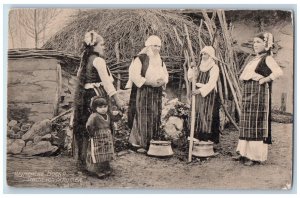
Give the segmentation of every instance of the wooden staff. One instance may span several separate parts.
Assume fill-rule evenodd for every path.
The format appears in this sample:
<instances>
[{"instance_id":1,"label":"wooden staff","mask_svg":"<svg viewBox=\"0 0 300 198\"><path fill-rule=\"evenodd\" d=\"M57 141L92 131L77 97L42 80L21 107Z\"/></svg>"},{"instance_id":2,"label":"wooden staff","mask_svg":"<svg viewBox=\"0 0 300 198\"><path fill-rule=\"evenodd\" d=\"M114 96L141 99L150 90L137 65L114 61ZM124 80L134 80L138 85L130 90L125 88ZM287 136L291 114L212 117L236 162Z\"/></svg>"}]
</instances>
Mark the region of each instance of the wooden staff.
<instances>
[{"instance_id":1,"label":"wooden staff","mask_svg":"<svg viewBox=\"0 0 300 198\"><path fill-rule=\"evenodd\" d=\"M52 118L50 121L51 122L52 122L65 115L72 112L73 109L72 108L68 110L63 112L57 116Z\"/></svg>"},{"instance_id":2,"label":"wooden staff","mask_svg":"<svg viewBox=\"0 0 300 198\"><path fill-rule=\"evenodd\" d=\"M221 82L218 80L217 84L218 88L219 95L223 109L225 113L225 114L229 119L236 129L239 131L239 127L238 126L235 122L234 120L229 113L226 108L225 103L223 96L222 87Z\"/></svg>"},{"instance_id":3,"label":"wooden staff","mask_svg":"<svg viewBox=\"0 0 300 198\"><path fill-rule=\"evenodd\" d=\"M188 63L189 57L188 53L186 49L183 50L185 59L183 66L184 74L184 78L186 86L186 93L187 99L187 103L190 104L190 100L189 98L190 94L189 83L187 76L187 71L186 66ZM173 29L175 33L178 43L180 44L183 49L184 45L183 41L181 41L181 40L178 33L176 28L173 25ZM170 74L170 71L169 72Z\"/></svg>"},{"instance_id":4,"label":"wooden staff","mask_svg":"<svg viewBox=\"0 0 300 198\"><path fill-rule=\"evenodd\" d=\"M191 119L191 123L190 138L189 149L188 162L191 162L192 158L192 150L194 137L195 119L195 96L196 95L192 94L192 104ZM195 59L191 43L189 36L188 29L185 23L184 26L186 34L187 42L190 53L191 58L194 63L195 63ZM195 90L195 86L196 82L195 81L195 77L193 73L192 82L192 92L196 91Z\"/></svg>"},{"instance_id":5,"label":"wooden staff","mask_svg":"<svg viewBox=\"0 0 300 198\"><path fill-rule=\"evenodd\" d=\"M203 42L204 43L201 37L201 31L203 22L202 18L201 20L198 32L198 36L200 49L200 51L203 47L201 42Z\"/></svg>"}]
</instances>

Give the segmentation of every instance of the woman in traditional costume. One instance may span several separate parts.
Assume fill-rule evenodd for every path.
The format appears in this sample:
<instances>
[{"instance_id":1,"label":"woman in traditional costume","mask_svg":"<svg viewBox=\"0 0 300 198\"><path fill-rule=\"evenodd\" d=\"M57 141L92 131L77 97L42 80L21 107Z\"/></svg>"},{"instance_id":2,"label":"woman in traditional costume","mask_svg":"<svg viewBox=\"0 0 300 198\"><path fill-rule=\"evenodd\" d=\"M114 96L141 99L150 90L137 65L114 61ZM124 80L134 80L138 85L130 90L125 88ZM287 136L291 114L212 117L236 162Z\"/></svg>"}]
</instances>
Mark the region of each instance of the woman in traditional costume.
<instances>
[{"instance_id":1,"label":"woman in traditional costume","mask_svg":"<svg viewBox=\"0 0 300 198\"><path fill-rule=\"evenodd\" d=\"M190 82L194 76L196 83L196 89L193 93L195 96L195 127L194 138L198 139L199 141L212 142L216 144L219 143L220 121L219 117L220 101L219 96L217 92L217 82L219 78L219 68L215 61L215 49L211 46L206 46L200 51L201 57L201 62L198 67L194 67L189 68L188 73L188 78Z\"/></svg>"},{"instance_id":2,"label":"woman in traditional costume","mask_svg":"<svg viewBox=\"0 0 300 198\"><path fill-rule=\"evenodd\" d=\"M76 159L78 157L82 165L86 165L87 150L89 138L88 134L86 130L86 123L91 112L92 112L90 108L91 98L97 95L106 98L108 102L108 108L110 108L111 101L112 97L119 108L123 108L123 104L119 98L115 88L113 84L113 78L110 71L105 62L104 57L104 50L105 50L103 37L102 37L94 31L90 31L85 34L84 45L84 51L81 60L80 66L77 73L78 81L75 91L74 109L73 128L73 135L74 139L73 144L73 153Z\"/></svg>"},{"instance_id":3,"label":"woman in traditional costume","mask_svg":"<svg viewBox=\"0 0 300 198\"><path fill-rule=\"evenodd\" d=\"M162 101L162 95L163 89L168 82L168 72L165 65L160 56L161 42L160 38L152 34L146 41L145 44L146 47L133 59L129 69L129 81L126 87L131 87L131 91L130 98L128 116L128 125L131 130L129 141L134 147L139 148L139 152L145 153L149 147L151 139L154 139L159 136L159 130L161 121Z\"/></svg>"},{"instance_id":4,"label":"woman in traditional costume","mask_svg":"<svg viewBox=\"0 0 300 198\"><path fill-rule=\"evenodd\" d=\"M253 47L256 55L247 63L243 69L239 79L242 81L242 113L240 119L240 126L239 139L236 152L240 155L234 159L238 160L242 159L245 165L251 165L266 161L268 152L268 144L272 144L271 133L271 103L272 81L282 75L282 71L272 56L272 50L274 43L273 35L270 33L260 33L254 37L253 43Z\"/></svg>"}]
</instances>

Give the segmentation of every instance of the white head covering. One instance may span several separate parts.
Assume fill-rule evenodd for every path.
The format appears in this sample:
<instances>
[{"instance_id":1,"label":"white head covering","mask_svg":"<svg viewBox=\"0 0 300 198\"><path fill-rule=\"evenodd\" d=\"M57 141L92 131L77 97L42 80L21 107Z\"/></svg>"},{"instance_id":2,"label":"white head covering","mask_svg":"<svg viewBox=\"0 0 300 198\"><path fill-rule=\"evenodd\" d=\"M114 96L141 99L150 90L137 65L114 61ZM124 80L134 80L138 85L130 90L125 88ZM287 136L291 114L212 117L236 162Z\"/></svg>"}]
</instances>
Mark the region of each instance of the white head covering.
<instances>
[{"instance_id":1,"label":"white head covering","mask_svg":"<svg viewBox=\"0 0 300 198\"><path fill-rule=\"evenodd\" d=\"M156 45L161 46L161 41L159 37L155 35L151 35L146 41L145 44L146 48L147 46Z\"/></svg>"},{"instance_id":2,"label":"white head covering","mask_svg":"<svg viewBox=\"0 0 300 198\"><path fill-rule=\"evenodd\" d=\"M215 51L213 47L211 46L205 46L200 52L200 54L207 53L211 58L216 59L215 55Z\"/></svg>"},{"instance_id":3,"label":"white head covering","mask_svg":"<svg viewBox=\"0 0 300 198\"><path fill-rule=\"evenodd\" d=\"M263 40L264 42L266 52L267 51L271 48L273 47L274 43L274 38L272 34L268 32L262 32L258 34L253 38L259 38Z\"/></svg>"},{"instance_id":4,"label":"white head covering","mask_svg":"<svg viewBox=\"0 0 300 198\"><path fill-rule=\"evenodd\" d=\"M200 52L200 54L207 53L209 56L208 60L204 61L202 58L199 68L200 68L200 71L205 72L207 71L215 65L215 60L213 59L216 59L215 55L215 51L213 47L211 46L205 46Z\"/></svg>"},{"instance_id":5,"label":"white head covering","mask_svg":"<svg viewBox=\"0 0 300 198\"><path fill-rule=\"evenodd\" d=\"M103 40L103 37L98 34L98 33L93 30L88 32L85 35L84 42L89 46L93 46L99 42L99 41Z\"/></svg>"}]
</instances>

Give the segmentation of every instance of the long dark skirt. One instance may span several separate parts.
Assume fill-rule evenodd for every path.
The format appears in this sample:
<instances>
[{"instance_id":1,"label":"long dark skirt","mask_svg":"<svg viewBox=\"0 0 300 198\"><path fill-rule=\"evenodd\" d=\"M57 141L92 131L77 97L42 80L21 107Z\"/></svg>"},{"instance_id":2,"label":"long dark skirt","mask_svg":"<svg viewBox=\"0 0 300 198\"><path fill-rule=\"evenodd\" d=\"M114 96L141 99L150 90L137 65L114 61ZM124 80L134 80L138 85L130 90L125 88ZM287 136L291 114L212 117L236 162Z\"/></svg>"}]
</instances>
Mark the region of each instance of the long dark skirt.
<instances>
[{"instance_id":1,"label":"long dark skirt","mask_svg":"<svg viewBox=\"0 0 300 198\"><path fill-rule=\"evenodd\" d=\"M195 110L196 114L195 121L195 130L194 137L198 139L203 141L207 141L209 140L215 143L219 143L220 117L219 119L220 100L215 90L214 90L205 97L202 97L201 94L196 95L195 99L196 101L196 106Z\"/></svg>"},{"instance_id":2,"label":"long dark skirt","mask_svg":"<svg viewBox=\"0 0 300 198\"><path fill-rule=\"evenodd\" d=\"M264 143L271 144L271 120L270 111L271 99L270 95L271 89L271 85L267 84L259 85L259 82L250 80L248 81L244 81L243 86L242 112L240 119L240 135L239 139L243 140L252 141L264 141Z\"/></svg>"},{"instance_id":3,"label":"long dark skirt","mask_svg":"<svg viewBox=\"0 0 300 198\"><path fill-rule=\"evenodd\" d=\"M90 105L92 96L93 97L97 95L94 89L85 89L83 88L76 91L75 96L75 100L74 119L74 123L73 144L74 142L73 149L73 153L76 159L77 157L79 161L80 161L82 165L85 165L86 161L88 142L89 142L89 138L88 134L86 130L86 123L91 113ZM103 88L100 88L100 96L104 96L103 97L108 99L108 98ZM108 103L110 104L109 100Z\"/></svg>"},{"instance_id":4,"label":"long dark skirt","mask_svg":"<svg viewBox=\"0 0 300 198\"><path fill-rule=\"evenodd\" d=\"M129 142L134 145L137 145L146 149L148 149L151 139L155 139L159 134L159 129L161 121L162 101L162 88L160 87L143 86L140 88L138 88L136 95L136 110L130 135Z\"/></svg>"}]
</instances>

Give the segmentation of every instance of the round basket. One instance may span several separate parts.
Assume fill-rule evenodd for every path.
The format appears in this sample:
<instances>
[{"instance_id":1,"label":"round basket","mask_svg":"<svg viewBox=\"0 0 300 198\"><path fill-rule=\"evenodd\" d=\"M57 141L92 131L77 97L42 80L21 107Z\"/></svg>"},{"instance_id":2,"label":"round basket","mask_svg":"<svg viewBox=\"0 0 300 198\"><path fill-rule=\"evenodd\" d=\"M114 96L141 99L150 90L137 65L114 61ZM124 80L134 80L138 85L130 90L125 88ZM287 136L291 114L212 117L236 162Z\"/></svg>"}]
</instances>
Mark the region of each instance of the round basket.
<instances>
[{"instance_id":1,"label":"round basket","mask_svg":"<svg viewBox=\"0 0 300 198\"><path fill-rule=\"evenodd\" d=\"M151 140L150 143L149 149L147 153L148 155L152 156L163 157L172 156L174 154L171 146L171 142L169 141L159 141Z\"/></svg>"},{"instance_id":2,"label":"round basket","mask_svg":"<svg viewBox=\"0 0 300 198\"><path fill-rule=\"evenodd\" d=\"M201 142L194 142L193 147L192 155L196 156L197 157L210 157L215 155L213 148L213 142L199 141Z\"/></svg>"}]
</instances>

